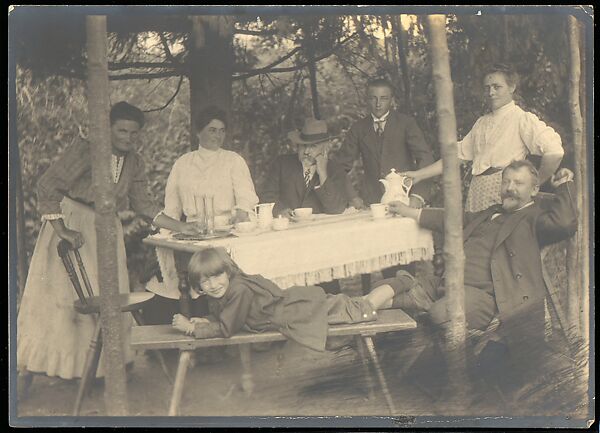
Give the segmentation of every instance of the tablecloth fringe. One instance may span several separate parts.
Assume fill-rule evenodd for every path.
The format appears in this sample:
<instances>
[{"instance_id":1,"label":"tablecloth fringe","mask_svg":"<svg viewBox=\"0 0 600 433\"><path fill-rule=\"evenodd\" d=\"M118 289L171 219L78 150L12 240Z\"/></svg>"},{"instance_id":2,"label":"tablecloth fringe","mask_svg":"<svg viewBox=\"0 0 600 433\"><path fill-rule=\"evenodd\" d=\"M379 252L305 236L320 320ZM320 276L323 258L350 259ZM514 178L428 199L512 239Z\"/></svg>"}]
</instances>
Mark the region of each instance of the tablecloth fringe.
<instances>
[{"instance_id":1,"label":"tablecloth fringe","mask_svg":"<svg viewBox=\"0 0 600 433\"><path fill-rule=\"evenodd\" d=\"M282 288L287 288L296 285L317 285L321 282L326 282L335 279L347 278L361 274L367 274L400 264L402 265L417 261L428 260L432 260L432 255L430 250L426 248L414 248L408 251L387 254L383 256L379 256L375 258L357 261L352 263L289 276L272 278L273 281Z\"/></svg>"}]
</instances>

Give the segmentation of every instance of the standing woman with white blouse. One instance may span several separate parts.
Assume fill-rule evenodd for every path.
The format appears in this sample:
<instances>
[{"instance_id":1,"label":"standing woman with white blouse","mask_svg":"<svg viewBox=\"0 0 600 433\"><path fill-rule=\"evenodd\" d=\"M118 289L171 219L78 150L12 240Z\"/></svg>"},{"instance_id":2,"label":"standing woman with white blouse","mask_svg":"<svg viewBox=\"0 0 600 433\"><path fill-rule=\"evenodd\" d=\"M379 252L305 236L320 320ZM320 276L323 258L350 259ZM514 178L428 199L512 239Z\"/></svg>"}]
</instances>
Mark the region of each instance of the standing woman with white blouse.
<instances>
[{"instance_id":1,"label":"standing woman with white blouse","mask_svg":"<svg viewBox=\"0 0 600 433\"><path fill-rule=\"evenodd\" d=\"M32 372L69 379L82 377L86 355L95 327L94 317L77 313L72 306L77 296L57 251L57 243L63 239L79 250L95 295L99 295L94 201L95 195L92 183L92 159L89 142L79 140L67 148L38 181L38 209L43 221L33 254L17 320L17 367L28 383ZM150 224L159 211L148 194L144 163L135 150L139 132L144 124L144 114L140 109L125 102L119 102L112 107L110 114L112 157L112 178L117 210L124 210L128 205ZM122 226L115 213L115 222L118 232L117 257L119 291L126 294L130 291ZM125 332L124 348L126 362L132 361L134 354L128 343L129 332ZM132 323L130 314L122 314L123 326L128 331ZM96 376L104 376L102 358Z\"/></svg>"},{"instance_id":2,"label":"standing woman with white blouse","mask_svg":"<svg viewBox=\"0 0 600 433\"><path fill-rule=\"evenodd\" d=\"M207 195L214 196L215 227L228 225L254 218L254 208L259 202L248 166L242 156L232 151L222 149L226 134L227 120L225 112L213 105L200 112L197 118L199 149L182 155L175 163L168 178L165 193L165 208L155 219L154 225L158 227L190 234L198 234L198 226L194 221L202 215L202 196ZM173 315L179 312L179 299L180 295L172 250L157 248L157 256L160 264L163 283L154 278L147 284L147 289L157 295L144 313L147 323L171 323ZM190 291L191 298L196 301L199 294ZM192 301L192 308L199 307L197 302Z\"/></svg>"},{"instance_id":3,"label":"standing woman with white blouse","mask_svg":"<svg viewBox=\"0 0 600 433\"><path fill-rule=\"evenodd\" d=\"M483 82L485 96L491 112L479 118L470 131L458 144L458 156L461 160L472 161L472 177L465 206L466 212L478 212L500 202L500 187L503 169L513 161L525 159L530 154L541 156L539 171L540 185L549 179L560 165L564 152L560 136L549 126L532 113L525 111L514 103L513 99L518 79L516 72L506 65L496 64L488 70ZM413 178L415 183L441 174L443 170L442 159L419 170L402 173Z\"/></svg>"}]
</instances>

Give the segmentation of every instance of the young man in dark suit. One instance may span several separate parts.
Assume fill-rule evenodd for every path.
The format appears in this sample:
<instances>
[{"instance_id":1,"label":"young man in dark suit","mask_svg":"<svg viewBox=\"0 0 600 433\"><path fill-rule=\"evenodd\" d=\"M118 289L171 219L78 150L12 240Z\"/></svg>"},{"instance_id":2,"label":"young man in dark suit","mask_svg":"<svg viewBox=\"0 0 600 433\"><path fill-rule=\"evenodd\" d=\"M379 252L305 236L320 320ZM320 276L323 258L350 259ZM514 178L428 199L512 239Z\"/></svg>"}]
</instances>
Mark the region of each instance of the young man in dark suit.
<instances>
[{"instance_id":1,"label":"young man in dark suit","mask_svg":"<svg viewBox=\"0 0 600 433\"><path fill-rule=\"evenodd\" d=\"M355 161L360 157L364 168L364 176L360 196L350 187L348 191L351 204L358 209L380 201L384 191L383 184L378 180L386 177L392 168L399 172L410 171L410 167L419 168L428 166L434 161L432 148L425 140L423 134L414 118L391 109L394 98L394 86L386 79L374 79L367 84L367 102L369 114L355 122L349 130L341 147L335 157L347 173L351 170ZM430 182L426 181L413 186L410 198L410 206L417 208L422 208L430 197ZM401 267L395 266L382 270L383 278L392 278ZM366 274L363 278L363 286L370 285Z\"/></svg>"},{"instance_id":2,"label":"young man in dark suit","mask_svg":"<svg viewBox=\"0 0 600 433\"><path fill-rule=\"evenodd\" d=\"M352 125L344 141L335 158L347 172L351 170L355 160L361 157L365 174L360 199L355 195L353 203L369 205L380 201L384 191L383 185L378 181L387 175L393 167L398 172L408 171L408 167L418 168L427 166L434 161L432 148L425 140L421 131L414 118L391 109L394 98L394 89L391 83L384 79L377 79L369 82L367 86L367 100L369 114ZM428 200L430 195L428 182L414 186L411 197L411 207L421 207Z\"/></svg>"}]
</instances>

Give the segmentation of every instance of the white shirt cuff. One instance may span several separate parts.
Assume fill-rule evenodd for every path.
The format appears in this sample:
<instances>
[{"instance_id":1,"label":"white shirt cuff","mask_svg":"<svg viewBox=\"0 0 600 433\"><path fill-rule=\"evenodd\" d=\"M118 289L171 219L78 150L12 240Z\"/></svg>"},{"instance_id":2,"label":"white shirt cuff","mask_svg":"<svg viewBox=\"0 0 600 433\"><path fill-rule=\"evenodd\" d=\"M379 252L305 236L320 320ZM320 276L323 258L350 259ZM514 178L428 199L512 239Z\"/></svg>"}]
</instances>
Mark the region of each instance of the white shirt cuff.
<instances>
[{"instance_id":1,"label":"white shirt cuff","mask_svg":"<svg viewBox=\"0 0 600 433\"><path fill-rule=\"evenodd\" d=\"M41 216L41 220L44 221L49 221L61 219L65 220L64 214L46 214Z\"/></svg>"}]
</instances>

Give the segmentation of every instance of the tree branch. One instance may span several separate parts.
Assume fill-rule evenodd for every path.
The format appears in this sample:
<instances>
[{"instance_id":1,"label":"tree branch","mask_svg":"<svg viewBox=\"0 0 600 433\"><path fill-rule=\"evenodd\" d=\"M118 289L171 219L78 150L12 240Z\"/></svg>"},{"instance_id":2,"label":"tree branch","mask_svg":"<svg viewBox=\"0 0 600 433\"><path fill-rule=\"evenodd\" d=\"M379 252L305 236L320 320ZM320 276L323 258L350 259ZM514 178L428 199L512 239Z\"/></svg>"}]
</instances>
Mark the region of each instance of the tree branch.
<instances>
[{"instance_id":1,"label":"tree branch","mask_svg":"<svg viewBox=\"0 0 600 433\"><path fill-rule=\"evenodd\" d=\"M233 76L231 80L236 80L249 78L253 76L264 74L265 72L272 73L294 72L307 66L310 62L308 61L291 67L273 68L269 69L268 67L257 69L242 75ZM326 58L335 53L334 52L351 39L355 37L358 33L353 33L327 52L323 53L320 55L314 57L313 61L317 62Z\"/></svg>"},{"instance_id":2,"label":"tree branch","mask_svg":"<svg viewBox=\"0 0 600 433\"><path fill-rule=\"evenodd\" d=\"M160 40L164 50L166 58L172 63L174 64L178 64L179 63L172 54L168 45L168 41L167 41L165 36L164 33L160 32L159 34Z\"/></svg>"},{"instance_id":3,"label":"tree branch","mask_svg":"<svg viewBox=\"0 0 600 433\"><path fill-rule=\"evenodd\" d=\"M110 75L109 80L113 81L117 81L135 79L148 79L146 80L161 78L176 77L186 75L181 72L175 71L166 71L168 72L148 73L144 74L144 73L137 74L135 73L115 75Z\"/></svg>"},{"instance_id":4,"label":"tree branch","mask_svg":"<svg viewBox=\"0 0 600 433\"><path fill-rule=\"evenodd\" d=\"M250 35L255 36L269 36L273 35L277 33L276 29L257 30L239 29L235 29L234 34Z\"/></svg>"},{"instance_id":5,"label":"tree branch","mask_svg":"<svg viewBox=\"0 0 600 433\"><path fill-rule=\"evenodd\" d=\"M268 65L262 68L251 70L240 70L235 72L247 72L252 73L256 72L257 73L270 72L269 70L275 66L282 63L290 58L295 54L299 52L302 48L300 47L296 47L285 55Z\"/></svg>"},{"instance_id":6,"label":"tree branch","mask_svg":"<svg viewBox=\"0 0 600 433\"><path fill-rule=\"evenodd\" d=\"M124 62L114 63L110 62L108 66L108 69L113 71L126 69L139 68L171 68L176 69L181 68L181 65L177 63L159 62Z\"/></svg>"},{"instance_id":7,"label":"tree branch","mask_svg":"<svg viewBox=\"0 0 600 433\"><path fill-rule=\"evenodd\" d=\"M174 93L169 99L162 107L146 110L143 111L147 113L151 112L160 111L164 109L169 106L169 105L175 98L178 94L181 88L184 79L184 75L181 75L175 92Z\"/></svg>"}]
</instances>

